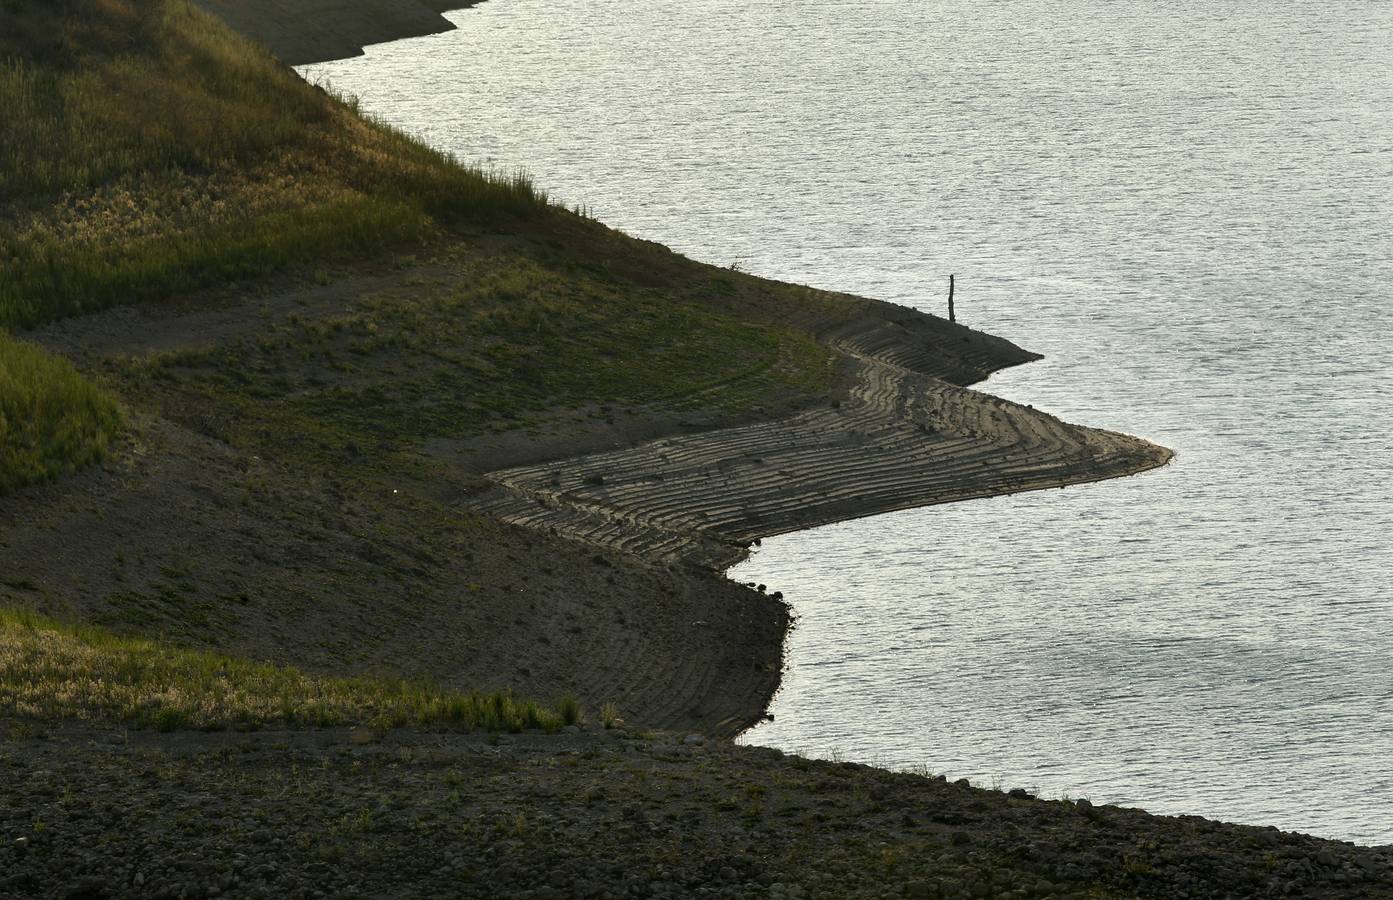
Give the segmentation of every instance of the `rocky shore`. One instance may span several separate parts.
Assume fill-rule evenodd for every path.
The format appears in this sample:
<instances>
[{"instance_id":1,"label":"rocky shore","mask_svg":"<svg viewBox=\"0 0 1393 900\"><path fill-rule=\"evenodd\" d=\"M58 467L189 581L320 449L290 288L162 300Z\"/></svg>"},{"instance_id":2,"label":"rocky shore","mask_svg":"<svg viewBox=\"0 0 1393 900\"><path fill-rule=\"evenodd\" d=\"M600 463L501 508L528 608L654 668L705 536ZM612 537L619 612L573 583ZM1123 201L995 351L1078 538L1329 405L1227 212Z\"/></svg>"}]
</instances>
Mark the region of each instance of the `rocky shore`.
<instances>
[{"instance_id":1,"label":"rocky shore","mask_svg":"<svg viewBox=\"0 0 1393 900\"><path fill-rule=\"evenodd\" d=\"M1039 799L865 766L815 761L678 734L588 728L552 737L451 735L398 731L365 742L344 731L163 736L70 728L0 743L7 802L0 810L0 897L186 898L465 897L545 900L706 897L799 900L854 898L1380 898L1393 896L1393 852L1197 818L1164 818L1078 799Z\"/></svg>"}]
</instances>

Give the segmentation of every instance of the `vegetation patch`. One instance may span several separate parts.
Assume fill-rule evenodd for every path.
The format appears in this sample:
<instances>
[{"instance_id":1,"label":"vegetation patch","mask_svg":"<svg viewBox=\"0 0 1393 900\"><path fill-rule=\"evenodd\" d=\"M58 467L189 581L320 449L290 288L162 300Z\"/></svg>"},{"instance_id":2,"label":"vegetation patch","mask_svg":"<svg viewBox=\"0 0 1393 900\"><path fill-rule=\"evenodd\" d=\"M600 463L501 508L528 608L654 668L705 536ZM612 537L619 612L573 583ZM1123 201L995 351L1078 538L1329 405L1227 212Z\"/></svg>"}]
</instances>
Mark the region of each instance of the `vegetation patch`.
<instances>
[{"instance_id":1,"label":"vegetation patch","mask_svg":"<svg viewBox=\"0 0 1393 900\"><path fill-rule=\"evenodd\" d=\"M555 730L580 711L559 712L502 692L464 694L409 682L367 678L330 678L218 654L181 649L145 639L119 636L98 628L65 625L22 611L0 609L0 712L27 718L108 721L161 730L192 729L251 729L272 726L329 726L364 723L377 727L427 726L515 731L527 729Z\"/></svg>"},{"instance_id":2,"label":"vegetation patch","mask_svg":"<svg viewBox=\"0 0 1393 900\"><path fill-rule=\"evenodd\" d=\"M0 7L0 108L6 112L0 143L0 325L28 324L277 268L296 261L353 254L424 236L441 224L531 215L548 207L524 176L499 175L464 166L414 140L359 115L355 106L312 86L193 4L171 0L12 0Z\"/></svg>"},{"instance_id":3,"label":"vegetation patch","mask_svg":"<svg viewBox=\"0 0 1393 900\"><path fill-rule=\"evenodd\" d=\"M163 415L242 449L278 459L331 463L336 469L402 451L431 438L465 437L492 429L526 427L553 410L589 410L596 418L632 408L743 410L773 398L821 394L834 374L828 351L806 333L780 325L739 319L669 290L607 279L521 254L505 253L458 267L449 278L366 297L322 315L292 313L287 319L226 343L117 359L109 372L132 402L157 402Z\"/></svg>"},{"instance_id":4,"label":"vegetation patch","mask_svg":"<svg viewBox=\"0 0 1393 900\"><path fill-rule=\"evenodd\" d=\"M0 332L0 494L28 483L50 478L98 459L104 454L121 421L116 405L64 360L54 357L39 348Z\"/></svg>"}]
</instances>

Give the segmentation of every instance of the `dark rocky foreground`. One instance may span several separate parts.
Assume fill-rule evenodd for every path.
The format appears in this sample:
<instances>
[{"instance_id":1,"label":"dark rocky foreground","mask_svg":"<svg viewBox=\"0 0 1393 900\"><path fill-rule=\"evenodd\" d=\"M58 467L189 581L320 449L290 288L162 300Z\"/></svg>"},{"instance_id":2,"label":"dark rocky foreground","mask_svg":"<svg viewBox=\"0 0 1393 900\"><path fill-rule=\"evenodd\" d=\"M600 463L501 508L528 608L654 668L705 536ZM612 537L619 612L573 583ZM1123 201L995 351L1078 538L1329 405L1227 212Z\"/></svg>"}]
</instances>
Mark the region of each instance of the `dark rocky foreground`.
<instances>
[{"instance_id":1,"label":"dark rocky foreground","mask_svg":"<svg viewBox=\"0 0 1393 900\"><path fill-rule=\"evenodd\" d=\"M689 736L624 730L505 736L397 732L381 737L341 730L292 733L167 735L69 728L47 735L14 723L0 753L7 800L0 808L0 897L516 897L520 898L735 897L802 898L1393 897L1393 848L1372 849L1276 831L1062 800L1045 801L848 763L818 762Z\"/></svg>"}]
</instances>

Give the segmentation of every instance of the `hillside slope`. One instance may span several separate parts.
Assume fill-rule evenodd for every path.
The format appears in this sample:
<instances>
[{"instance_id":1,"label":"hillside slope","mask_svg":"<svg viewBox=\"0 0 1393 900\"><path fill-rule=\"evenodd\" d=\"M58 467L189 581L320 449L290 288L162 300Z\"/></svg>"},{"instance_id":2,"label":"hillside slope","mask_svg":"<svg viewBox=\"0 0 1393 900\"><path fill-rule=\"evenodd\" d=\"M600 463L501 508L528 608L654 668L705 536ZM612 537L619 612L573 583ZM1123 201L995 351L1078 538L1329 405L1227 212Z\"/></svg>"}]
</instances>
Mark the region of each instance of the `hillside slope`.
<instances>
[{"instance_id":1,"label":"hillside slope","mask_svg":"<svg viewBox=\"0 0 1393 900\"><path fill-rule=\"evenodd\" d=\"M571 693L593 707L614 701L632 721L729 736L757 719L778 682L786 607L722 578L717 569L759 534L901 506L1120 475L1164 462L1160 448L1072 426L958 388L1035 357L1006 341L891 305L763 280L695 263L552 206L525 179L474 171L359 115L353 104L323 93L197 7L172 0L13 1L2 7L0 90L14 127L1 130L0 320L75 363L95 389L65 362L30 349L5 354L38 377L0 380L0 410L28 408L34 427L22 454L1 454L0 603L329 674L429 678L456 689L509 689L545 700ZM696 460L662 491L620 489L582 459L637 453L626 465L643 482L658 440L693 444ZM635 554L632 541L607 539L611 522L659 532L679 552ZM751 458L789 453L788 464L750 469ZM105 455L101 467L51 480Z\"/></svg>"},{"instance_id":2,"label":"hillside slope","mask_svg":"<svg viewBox=\"0 0 1393 900\"><path fill-rule=\"evenodd\" d=\"M707 267L554 207L525 179L474 172L360 115L354 105L307 86L276 59L183 0L3 0L0 24L0 323L0 522L0 878L0 897L288 896L737 897L1393 897L1391 854L1261 829L991 792L927 777L790 757L724 742L761 716L779 680L790 611L770 594L735 585L717 571L756 536L883 509L1112 477L1165 463L1169 452L1138 439L1084 428L965 389L997 369L1036 358L1011 343L901 308Z\"/></svg>"}]
</instances>

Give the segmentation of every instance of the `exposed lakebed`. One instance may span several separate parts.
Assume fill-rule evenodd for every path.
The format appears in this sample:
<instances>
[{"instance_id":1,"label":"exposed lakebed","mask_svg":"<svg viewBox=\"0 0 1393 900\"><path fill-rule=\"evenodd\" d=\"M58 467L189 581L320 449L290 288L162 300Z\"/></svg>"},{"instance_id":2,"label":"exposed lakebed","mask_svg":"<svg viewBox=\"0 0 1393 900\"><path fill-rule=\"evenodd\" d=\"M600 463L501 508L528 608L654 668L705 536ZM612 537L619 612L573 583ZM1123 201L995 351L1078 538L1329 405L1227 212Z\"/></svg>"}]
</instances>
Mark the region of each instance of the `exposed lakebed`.
<instances>
[{"instance_id":1,"label":"exposed lakebed","mask_svg":"<svg viewBox=\"0 0 1393 900\"><path fill-rule=\"evenodd\" d=\"M1048 357L994 377L982 388L1080 423L1136 433L1179 451L1168 469L1123 481L897 513L774 538L732 575L783 590L800 616L773 722L748 734L747 741L896 765L917 765L982 782L1303 830L1370 843L1393 842L1393 641L1387 560L1393 557L1393 414L1390 410L1393 160L1385 120L1393 98L1393 9L1370 3L1222 5L1034 2L1006 5L815 1L778 5L500 0L452 15L459 31L370 49L367 56L310 70L363 99L366 108L471 162L530 169L545 188L616 226L709 262L941 311L947 272L957 272L959 316Z\"/></svg>"}]
</instances>

